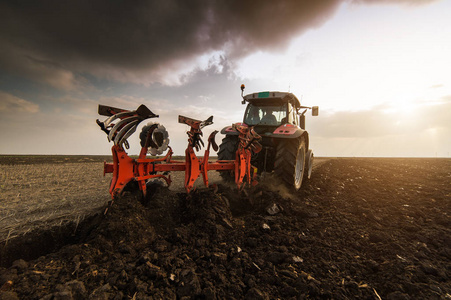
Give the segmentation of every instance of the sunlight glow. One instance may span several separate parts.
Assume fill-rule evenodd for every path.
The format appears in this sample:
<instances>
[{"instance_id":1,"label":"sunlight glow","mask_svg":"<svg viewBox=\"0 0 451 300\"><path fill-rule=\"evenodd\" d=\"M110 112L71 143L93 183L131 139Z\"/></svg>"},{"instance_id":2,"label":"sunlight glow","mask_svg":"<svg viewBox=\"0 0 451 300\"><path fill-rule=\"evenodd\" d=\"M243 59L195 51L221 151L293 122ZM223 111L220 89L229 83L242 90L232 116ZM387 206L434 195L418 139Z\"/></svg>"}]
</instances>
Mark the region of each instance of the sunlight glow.
<instances>
[{"instance_id":1,"label":"sunlight glow","mask_svg":"<svg viewBox=\"0 0 451 300\"><path fill-rule=\"evenodd\" d=\"M449 14L451 10L451 1L441 1L429 5L410 7L383 4L363 5L348 3L343 4L334 17L321 27L307 32L295 39L284 53L270 53L258 52L244 59L235 71L242 77L256 84L255 90L289 90L297 95L305 105L320 105L320 118L308 121L312 140L318 155L326 155L331 150L339 156L449 156L451 119L451 57L451 28Z\"/></svg>"},{"instance_id":2,"label":"sunlight glow","mask_svg":"<svg viewBox=\"0 0 451 300\"><path fill-rule=\"evenodd\" d=\"M436 99L441 96L451 93L451 69L443 66L451 66L451 27L441 23L444 19L444 12L438 7L432 8L425 6L420 9L386 5L370 6L343 4L336 16L319 29L310 31L294 40L288 50L284 54L258 52L244 59L237 70L238 74L248 79L260 79L267 78L272 90L287 90L289 86L293 93L306 96L324 109L341 110L355 110L368 109L379 104L385 105L389 102L388 110L407 114L415 110L419 103ZM430 23L431 14L437 15L434 22Z\"/></svg>"}]
</instances>

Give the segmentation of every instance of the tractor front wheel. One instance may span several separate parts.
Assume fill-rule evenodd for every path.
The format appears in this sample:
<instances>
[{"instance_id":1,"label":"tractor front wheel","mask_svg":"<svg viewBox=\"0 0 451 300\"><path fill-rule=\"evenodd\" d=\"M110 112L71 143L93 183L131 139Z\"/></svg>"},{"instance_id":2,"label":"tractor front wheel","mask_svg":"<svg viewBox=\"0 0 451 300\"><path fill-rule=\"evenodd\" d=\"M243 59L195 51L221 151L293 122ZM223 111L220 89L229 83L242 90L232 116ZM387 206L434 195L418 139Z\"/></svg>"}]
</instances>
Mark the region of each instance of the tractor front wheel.
<instances>
[{"instance_id":1,"label":"tractor front wheel","mask_svg":"<svg viewBox=\"0 0 451 300\"><path fill-rule=\"evenodd\" d=\"M236 156L236 152L238 148L238 136L228 135L226 135L219 147L218 156L218 160L235 160ZM228 181L232 181L234 180L234 176L232 171L222 171L221 170L220 175L224 180Z\"/></svg>"},{"instance_id":2,"label":"tractor front wheel","mask_svg":"<svg viewBox=\"0 0 451 300\"><path fill-rule=\"evenodd\" d=\"M305 172L306 150L304 136L299 139L287 139L281 140L277 146L275 159L274 170L276 177L280 179L289 186L297 190L301 187L303 178Z\"/></svg>"}]
</instances>

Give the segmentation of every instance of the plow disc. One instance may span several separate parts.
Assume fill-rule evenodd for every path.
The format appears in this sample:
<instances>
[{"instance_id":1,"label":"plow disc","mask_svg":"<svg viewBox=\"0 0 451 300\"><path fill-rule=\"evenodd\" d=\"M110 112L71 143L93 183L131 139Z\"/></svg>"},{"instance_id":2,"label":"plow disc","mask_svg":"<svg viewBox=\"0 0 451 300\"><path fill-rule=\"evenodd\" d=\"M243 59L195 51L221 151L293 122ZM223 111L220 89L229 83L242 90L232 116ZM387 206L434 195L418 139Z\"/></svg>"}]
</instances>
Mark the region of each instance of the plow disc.
<instances>
[{"instance_id":1,"label":"plow disc","mask_svg":"<svg viewBox=\"0 0 451 300\"><path fill-rule=\"evenodd\" d=\"M221 171L233 171L235 175L235 183L239 189L246 185L256 184L256 168L251 165L251 158L253 153L258 153L261 149L260 141L261 137L250 127L243 125L232 125L239 133L239 146L236 152L235 160L227 160L209 161L210 148L217 152L218 146L215 141L215 136L218 131L213 131L208 138L207 145L202 158L198 158L195 152L200 150L204 146L202 129L207 126L213 124L213 116L203 121L179 115L178 122L189 126L188 137L188 145L185 151L185 161L172 160L173 150L168 146L169 140L168 135L163 126L157 123L147 125L141 136L141 150L138 159L130 158L124 148L129 149L127 140L136 130L137 126L146 119L159 117L142 104L135 110L126 110L103 105L99 105L98 114L109 117L103 122L97 120L97 124L107 135L108 141L113 142L112 151L113 163L104 163L104 174L109 173L113 174L109 192L113 199L120 194L129 182L136 181L144 196L146 195L146 181L155 178L163 178L169 186L172 181L168 173L174 171L185 171L185 189L188 193L192 191L194 184L198 177L202 175L205 186L209 186L208 177L208 171L212 170ZM167 154L161 158L148 158L147 154L160 154L167 150Z\"/></svg>"}]
</instances>

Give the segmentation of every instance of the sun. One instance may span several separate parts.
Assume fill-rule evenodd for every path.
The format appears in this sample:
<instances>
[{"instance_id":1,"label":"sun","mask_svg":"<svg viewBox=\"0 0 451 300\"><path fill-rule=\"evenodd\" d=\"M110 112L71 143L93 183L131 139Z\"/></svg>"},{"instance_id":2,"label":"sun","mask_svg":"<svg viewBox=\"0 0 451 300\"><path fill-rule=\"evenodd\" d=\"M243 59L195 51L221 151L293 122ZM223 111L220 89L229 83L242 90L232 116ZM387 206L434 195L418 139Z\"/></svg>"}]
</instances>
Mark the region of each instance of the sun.
<instances>
[{"instance_id":1,"label":"sun","mask_svg":"<svg viewBox=\"0 0 451 300\"><path fill-rule=\"evenodd\" d=\"M381 110L385 113L391 114L395 114L399 116L399 118L404 118L413 117L417 114L416 113L419 108L419 104L411 101L403 100L395 100L385 104L382 106L387 106Z\"/></svg>"}]
</instances>

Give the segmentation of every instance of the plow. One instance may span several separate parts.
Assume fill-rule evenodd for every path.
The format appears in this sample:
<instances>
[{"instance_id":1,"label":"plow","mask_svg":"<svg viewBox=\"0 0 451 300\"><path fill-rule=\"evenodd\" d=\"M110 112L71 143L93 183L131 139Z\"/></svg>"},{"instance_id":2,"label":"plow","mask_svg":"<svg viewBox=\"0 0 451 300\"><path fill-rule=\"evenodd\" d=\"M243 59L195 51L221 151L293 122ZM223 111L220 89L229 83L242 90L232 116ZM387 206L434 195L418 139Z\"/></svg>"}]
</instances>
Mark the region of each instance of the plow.
<instances>
[{"instance_id":1,"label":"plow","mask_svg":"<svg viewBox=\"0 0 451 300\"><path fill-rule=\"evenodd\" d=\"M238 132L240 142L234 160L225 160L209 161L210 148L217 152L218 146L215 141L215 137L218 131L214 131L209 135L203 157L198 157L195 152L200 150L205 145L202 139L203 135L202 129L207 126L213 124L213 116L203 121L183 116L178 116L178 122L189 126L188 134L188 143L185 153L185 161L172 159L173 152L169 144L168 134L163 125L156 123L146 125L141 133L141 150L137 159L131 158L126 151L129 147L127 140L136 130L137 126L146 119L159 117L144 105L139 106L136 110L126 110L104 105L99 105L98 113L108 117L104 122L96 120L102 131L106 133L109 141L115 144L111 147L113 163L104 163L104 175L109 173L113 175L109 191L113 198L120 195L126 185L136 181L144 196L146 196L146 184L148 180L160 178L170 185L172 181L169 173L175 171L185 171L185 179L184 184L186 192L190 193L193 189L195 182L201 175L205 186L209 186L208 171L212 170L233 173L235 182L238 188L242 188L246 185L256 185L257 170L251 163L251 157L262 149L259 141L261 137L250 127L238 124L233 124L233 128ZM160 154L167 150L166 156L158 158L148 157L148 154Z\"/></svg>"},{"instance_id":2,"label":"plow","mask_svg":"<svg viewBox=\"0 0 451 300\"><path fill-rule=\"evenodd\" d=\"M109 142L113 142L112 153L113 163L104 163L104 174L113 173L109 191L113 199L121 194L129 183L136 182L143 195L147 194L146 182L153 179L163 179L168 186L172 183L170 172L185 172L184 186L187 193L193 192L195 181L201 176L205 186L209 187L208 171L219 171L224 179L235 182L238 189L257 184L257 174L272 173L286 185L296 191L300 188L304 177L310 178L313 164L313 152L309 147L309 136L305 128L305 112L311 108L313 117L318 115L318 107L301 106L300 102L292 93L282 92L261 92L243 96L244 84L241 88L242 105L248 103L242 122L235 123L222 129L221 133L225 135L219 148L214 139L218 131L214 130L207 139L207 145L202 156L195 155L205 146L202 129L213 124L213 115L204 121L180 115L177 122L187 125L188 142L184 160L173 160L173 152L169 144L169 135L164 126L158 123L149 123L143 127L140 136L141 149L137 158L130 157L125 150L130 148L127 139L135 132L139 124L144 120L160 117L142 104L135 110L127 110L99 104L98 114L107 117L104 121L97 120L100 129L106 133ZM210 148L218 152L218 160L210 161Z\"/></svg>"}]
</instances>

